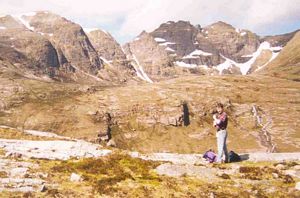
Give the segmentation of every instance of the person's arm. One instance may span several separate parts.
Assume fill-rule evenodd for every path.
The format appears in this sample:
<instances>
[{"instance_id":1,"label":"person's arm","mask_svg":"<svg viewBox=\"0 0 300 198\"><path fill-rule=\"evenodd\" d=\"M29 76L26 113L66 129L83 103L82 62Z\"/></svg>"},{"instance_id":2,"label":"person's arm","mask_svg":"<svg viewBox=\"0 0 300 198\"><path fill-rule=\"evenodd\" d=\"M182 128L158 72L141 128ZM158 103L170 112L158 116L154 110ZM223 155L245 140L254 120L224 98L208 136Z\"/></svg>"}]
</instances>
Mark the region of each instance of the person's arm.
<instances>
[{"instance_id":1,"label":"person's arm","mask_svg":"<svg viewBox=\"0 0 300 198\"><path fill-rule=\"evenodd\" d=\"M223 112L216 121L216 125L219 129L221 125L225 122L227 118L227 114L224 112Z\"/></svg>"},{"instance_id":2,"label":"person's arm","mask_svg":"<svg viewBox=\"0 0 300 198\"><path fill-rule=\"evenodd\" d=\"M216 127L218 119L217 120L217 115L215 113L213 116L213 126Z\"/></svg>"}]
</instances>

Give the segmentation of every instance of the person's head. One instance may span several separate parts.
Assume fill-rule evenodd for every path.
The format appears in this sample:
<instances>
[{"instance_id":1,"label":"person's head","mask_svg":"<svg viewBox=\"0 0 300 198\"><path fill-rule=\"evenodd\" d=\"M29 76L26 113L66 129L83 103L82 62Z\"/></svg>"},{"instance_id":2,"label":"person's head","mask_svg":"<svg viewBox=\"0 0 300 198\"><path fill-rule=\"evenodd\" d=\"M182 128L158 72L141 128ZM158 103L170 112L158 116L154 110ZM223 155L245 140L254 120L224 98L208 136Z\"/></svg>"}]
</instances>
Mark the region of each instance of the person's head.
<instances>
[{"instance_id":1,"label":"person's head","mask_svg":"<svg viewBox=\"0 0 300 198\"><path fill-rule=\"evenodd\" d=\"M218 113L221 114L223 111L224 110L223 105L222 103L217 103L216 108Z\"/></svg>"}]
</instances>

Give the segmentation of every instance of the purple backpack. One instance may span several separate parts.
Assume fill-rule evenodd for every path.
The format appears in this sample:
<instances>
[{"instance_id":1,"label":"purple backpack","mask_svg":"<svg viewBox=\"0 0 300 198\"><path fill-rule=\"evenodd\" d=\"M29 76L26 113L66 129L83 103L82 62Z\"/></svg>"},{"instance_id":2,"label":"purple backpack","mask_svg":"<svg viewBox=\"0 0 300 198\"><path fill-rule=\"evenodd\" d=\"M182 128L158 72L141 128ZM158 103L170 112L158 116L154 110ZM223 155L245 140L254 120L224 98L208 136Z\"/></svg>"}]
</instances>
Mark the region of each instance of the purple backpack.
<instances>
[{"instance_id":1,"label":"purple backpack","mask_svg":"<svg viewBox=\"0 0 300 198\"><path fill-rule=\"evenodd\" d=\"M205 153L203 156L203 158L204 158L210 162L211 163L215 162L216 160L216 155L211 149L206 152Z\"/></svg>"}]
</instances>

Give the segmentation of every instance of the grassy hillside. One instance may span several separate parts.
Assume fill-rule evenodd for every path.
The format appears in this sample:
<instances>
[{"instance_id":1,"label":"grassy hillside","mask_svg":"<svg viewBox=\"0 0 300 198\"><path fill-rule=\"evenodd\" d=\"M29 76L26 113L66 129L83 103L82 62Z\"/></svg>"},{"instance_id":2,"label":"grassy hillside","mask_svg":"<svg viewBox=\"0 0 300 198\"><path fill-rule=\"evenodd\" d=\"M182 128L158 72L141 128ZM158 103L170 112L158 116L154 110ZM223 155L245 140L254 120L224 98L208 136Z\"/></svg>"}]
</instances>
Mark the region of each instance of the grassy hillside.
<instances>
[{"instance_id":1,"label":"grassy hillside","mask_svg":"<svg viewBox=\"0 0 300 198\"><path fill-rule=\"evenodd\" d=\"M229 127L229 148L240 152L259 151L265 151L272 144L276 144L277 151L299 151L300 147L299 142L300 137L298 132L300 87L299 83L287 80L269 77L241 76L186 76L179 78L165 81L159 83L112 87L96 87L84 85L42 82L37 80L19 79L10 80L6 77L1 78L1 98L0 125L6 125L24 129L30 129L53 132L63 135L94 141L100 131L104 133L107 127L105 120L105 114L110 113L112 117L112 136L119 148L147 152L157 152L202 153L209 148L215 148L215 130L212 126L212 113L215 102L222 101L226 106L226 110L230 116ZM179 125L175 126L183 112L183 102L187 104L190 122L188 126ZM253 105L257 105L263 126L257 126L251 110ZM265 136L262 129L265 124L271 138Z\"/></svg>"},{"instance_id":2,"label":"grassy hillside","mask_svg":"<svg viewBox=\"0 0 300 198\"><path fill-rule=\"evenodd\" d=\"M300 30L287 44L282 50L276 59L275 59L269 64L261 71L258 73L260 73L273 76L297 81L300 81Z\"/></svg>"}]
</instances>

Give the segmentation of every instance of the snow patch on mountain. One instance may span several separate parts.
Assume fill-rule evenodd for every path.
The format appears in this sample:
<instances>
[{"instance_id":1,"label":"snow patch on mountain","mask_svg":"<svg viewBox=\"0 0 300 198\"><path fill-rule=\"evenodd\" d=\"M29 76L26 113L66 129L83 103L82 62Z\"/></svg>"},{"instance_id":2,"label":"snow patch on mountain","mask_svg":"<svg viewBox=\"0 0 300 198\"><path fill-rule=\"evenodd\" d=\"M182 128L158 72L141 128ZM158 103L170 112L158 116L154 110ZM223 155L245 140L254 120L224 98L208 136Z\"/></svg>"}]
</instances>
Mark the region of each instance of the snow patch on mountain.
<instances>
[{"instance_id":1,"label":"snow patch on mountain","mask_svg":"<svg viewBox=\"0 0 300 198\"><path fill-rule=\"evenodd\" d=\"M236 62L232 61L233 60L227 58L220 54L222 58L223 57L225 60L226 61L222 63L214 67L216 67L216 68L219 72L219 74L222 74L222 71L228 69L234 65L237 64Z\"/></svg>"},{"instance_id":2,"label":"snow patch on mountain","mask_svg":"<svg viewBox=\"0 0 300 198\"><path fill-rule=\"evenodd\" d=\"M19 21L28 29L34 31L34 27L31 26L29 22L30 21L25 20L24 17L25 16L35 16L36 14L36 12L31 12L22 14L16 15L12 15L13 17Z\"/></svg>"},{"instance_id":3,"label":"snow patch on mountain","mask_svg":"<svg viewBox=\"0 0 300 198\"><path fill-rule=\"evenodd\" d=\"M278 51L282 50L282 47L280 46L276 46L278 47L273 47L269 48L274 52L274 51Z\"/></svg>"},{"instance_id":4,"label":"snow patch on mountain","mask_svg":"<svg viewBox=\"0 0 300 198\"><path fill-rule=\"evenodd\" d=\"M194 68L198 66L195 64L190 64L180 61L176 61L175 64L180 67L190 68Z\"/></svg>"},{"instance_id":5,"label":"snow patch on mountain","mask_svg":"<svg viewBox=\"0 0 300 198\"><path fill-rule=\"evenodd\" d=\"M258 71L265 67L266 66L272 61L279 55L279 52L274 52L273 51L272 56L268 62L261 66L257 68L254 72Z\"/></svg>"},{"instance_id":6,"label":"snow patch on mountain","mask_svg":"<svg viewBox=\"0 0 300 198\"><path fill-rule=\"evenodd\" d=\"M108 35L110 34L106 31L98 28L83 28L84 32L87 33L91 33L93 31L98 31L96 30L101 31L103 32Z\"/></svg>"},{"instance_id":7,"label":"snow patch on mountain","mask_svg":"<svg viewBox=\"0 0 300 198\"><path fill-rule=\"evenodd\" d=\"M183 59L190 59L199 58L196 56L210 56L213 54L206 52L202 51L202 50L197 49L195 50L189 54L183 57Z\"/></svg>"},{"instance_id":8,"label":"snow patch on mountain","mask_svg":"<svg viewBox=\"0 0 300 198\"><path fill-rule=\"evenodd\" d=\"M242 36L244 36L248 33L246 32L241 32L240 35Z\"/></svg>"},{"instance_id":9,"label":"snow patch on mountain","mask_svg":"<svg viewBox=\"0 0 300 198\"><path fill-rule=\"evenodd\" d=\"M265 41L266 42L261 43L259 47L256 52L255 52L251 55L247 55L243 57L251 57L251 59L244 63L237 63L234 61L220 54L222 58L226 59L224 60L226 61L222 63L216 66L215 66L217 70L219 70L221 75L224 69L227 69L235 65L235 66L239 67L242 74L245 75L247 74L250 69L252 65L256 60L263 50L268 50L272 51L273 54L271 58L268 62L272 61L277 55L278 55L278 51L282 49L282 47L271 47L271 45L270 43ZM277 52L275 52L276 50ZM261 68L260 66L259 68Z\"/></svg>"},{"instance_id":10,"label":"snow patch on mountain","mask_svg":"<svg viewBox=\"0 0 300 198\"><path fill-rule=\"evenodd\" d=\"M264 50L268 50L272 51L273 54L274 49L278 49L278 47L274 48L270 46L272 45L270 43L265 41L266 42L261 43L259 47L256 52L255 51L252 55L252 58L248 61L247 62L242 64L238 64L237 66L241 68L240 69L243 75L246 75L249 70L250 69L252 64L254 63L257 58L262 52Z\"/></svg>"},{"instance_id":11,"label":"snow patch on mountain","mask_svg":"<svg viewBox=\"0 0 300 198\"><path fill-rule=\"evenodd\" d=\"M8 29L6 27L2 26L0 26L0 30L3 30Z\"/></svg>"},{"instance_id":12,"label":"snow patch on mountain","mask_svg":"<svg viewBox=\"0 0 300 198\"><path fill-rule=\"evenodd\" d=\"M165 49L165 50L173 52L175 52L175 50L169 47L168 47L166 48Z\"/></svg>"},{"instance_id":13,"label":"snow patch on mountain","mask_svg":"<svg viewBox=\"0 0 300 198\"><path fill-rule=\"evenodd\" d=\"M89 33L93 31L100 30L97 28L83 28L84 32Z\"/></svg>"},{"instance_id":14,"label":"snow patch on mountain","mask_svg":"<svg viewBox=\"0 0 300 198\"><path fill-rule=\"evenodd\" d=\"M133 65L135 70L136 70L136 72L137 76L143 80L144 80L150 83L154 83L153 82L144 71L142 66L140 64L138 60L134 54L133 53L133 58L136 63L136 67L135 65Z\"/></svg>"},{"instance_id":15,"label":"snow patch on mountain","mask_svg":"<svg viewBox=\"0 0 300 198\"><path fill-rule=\"evenodd\" d=\"M103 62L109 65L112 65L110 64L114 61L111 60L108 60L103 57L100 57L101 60L103 60Z\"/></svg>"},{"instance_id":16,"label":"snow patch on mountain","mask_svg":"<svg viewBox=\"0 0 300 198\"><path fill-rule=\"evenodd\" d=\"M244 55L240 57L249 58L253 57L253 54L249 54L251 55Z\"/></svg>"},{"instance_id":17,"label":"snow patch on mountain","mask_svg":"<svg viewBox=\"0 0 300 198\"><path fill-rule=\"evenodd\" d=\"M162 38L155 38L153 39L157 42L166 42L166 40Z\"/></svg>"},{"instance_id":18,"label":"snow patch on mountain","mask_svg":"<svg viewBox=\"0 0 300 198\"><path fill-rule=\"evenodd\" d=\"M177 44L173 42L166 42L158 44L161 46L173 45Z\"/></svg>"},{"instance_id":19,"label":"snow patch on mountain","mask_svg":"<svg viewBox=\"0 0 300 198\"><path fill-rule=\"evenodd\" d=\"M42 36L47 35L51 37L53 36L53 33L49 33L37 32L42 35Z\"/></svg>"}]
</instances>

